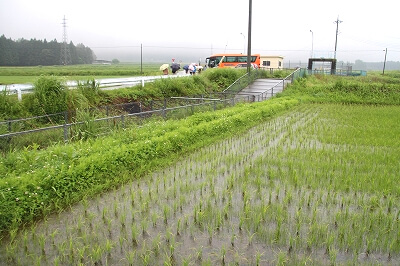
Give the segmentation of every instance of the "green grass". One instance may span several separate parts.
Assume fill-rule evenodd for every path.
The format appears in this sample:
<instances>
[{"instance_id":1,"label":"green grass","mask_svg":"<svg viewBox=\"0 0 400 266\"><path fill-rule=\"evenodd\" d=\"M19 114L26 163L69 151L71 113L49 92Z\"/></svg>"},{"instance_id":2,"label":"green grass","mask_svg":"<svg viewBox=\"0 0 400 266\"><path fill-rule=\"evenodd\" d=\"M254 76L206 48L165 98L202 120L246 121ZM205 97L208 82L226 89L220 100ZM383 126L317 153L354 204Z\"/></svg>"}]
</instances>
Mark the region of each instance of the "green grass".
<instances>
[{"instance_id":1,"label":"green grass","mask_svg":"<svg viewBox=\"0 0 400 266\"><path fill-rule=\"evenodd\" d=\"M25 67L0 67L0 84L10 84L29 83L33 83L39 76L43 75L48 76L52 75L66 78L68 80L86 80L94 77L98 79L101 78L120 77L129 76L137 76L141 75L141 68L140 64L119 64L115 65L82 65L60 66L47 66ZM144 75L160 75L159 64L144 64L142 68Z\"/></svg>"},{"instance_id":2,"label":"green grass","mask_svg":"<svg viewBox=\"0 0 400 266\"><path fill-rule=\"evenodd\" d=\"M43 222L27 226L21 233L10 231L11 240L4 241L0 254L8 262L25 264L58 260L62 263L115 264L127 260L134 264L160 264L172 261L193 264L246 263L259 264L375 264L398 263L400 225L398 218L400 192L397 188L398 178L398 145L387 145L380 143L365 143L359 138L354 138L370 117L379 117L381 113L400 112L399 106L374 106L327 104L304 104L299 105L248 130L195 150L174 163L139 179L128 173L119 174L119 178L134 178L123 185L92 199L85 199L68 210L62 210L56 215L45 218ZM386 127L396 121L396 115L376 121L375 128ZM45 187L33 187L28 195L42 194ZM397 136L384 133L389 143L396 143ZM346 131L349 127L355 128L346 136L340 137L340 132ZM369 131L370 139L383 132ZM96 144L92 143L93 152L85 149L85 153L96 152ZM113 145L123 148L118 138ZM20 197L17 204L28 199ZM151 133L157 136L161 133L156 130ZM229 112L224 112L225 119L229 118ZM399 128L394 128L395 133L400 133ZM74 148L75 153L84 152ZM62 155L53 151L52 155ZM50 169L54 162L48 163Z\"/></svg>"},{"instance_id":3,"label":"green grass","mask_svg":"<svg viewBox=\"0 0 400 266\"><path fill-rule=\"evenodd\" d=\"M366 79L352 78L312 77L296 82L279 97L262 103L244 104L215 112L200 113L181 120L155 121L138 128L121 131L112 136L65 145L56 145L40 151L36 147L8 154L0 160L0 172L6 173L0 181L1 223L5 236L0 249L0 256L9 264L45 264L49 262L64 264L110 264L125 263L151 265L168 264L291 264L295 265L312 264L320 265L389 264L397 265L400 261L400 191L398 187L400 167L399 122L400 107L396 98L398 89L393 76L372 78L374 85ZM375 90L379 82L383 85L385 79L394 86L387 90ZM26 221L25 229L19 226ZM364 93L369 87L371 94Z\"/></svg>"}]
</instances>

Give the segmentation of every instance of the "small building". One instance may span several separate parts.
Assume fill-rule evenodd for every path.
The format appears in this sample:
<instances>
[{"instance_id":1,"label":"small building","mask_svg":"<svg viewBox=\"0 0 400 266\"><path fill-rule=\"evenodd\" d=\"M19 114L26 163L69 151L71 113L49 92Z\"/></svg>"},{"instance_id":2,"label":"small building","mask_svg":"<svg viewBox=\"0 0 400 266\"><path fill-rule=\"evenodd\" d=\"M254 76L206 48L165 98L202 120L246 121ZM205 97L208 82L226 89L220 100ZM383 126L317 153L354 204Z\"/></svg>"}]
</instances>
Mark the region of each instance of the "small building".
<instances>
[{"instance_id":1,"label":"small building","mask_svg":"<svg viewBox=\"0 0 400 266\"><path fill-rule=\"evenodd\" d=\"M261 55L260 58L260 68L263 69L282 69L283 67L283 56L271 56Z\"/></svg>"},{"instance_id":2,"label":"small building","mask_svg":"<svg viewBox=\"0 0 400 266\"><path fill-rule=\"evenodd\" d=\"M92 64L96 64L107 65L111 65L112 62L107 60L94 60Z\"/></svg>"}]
</instances>

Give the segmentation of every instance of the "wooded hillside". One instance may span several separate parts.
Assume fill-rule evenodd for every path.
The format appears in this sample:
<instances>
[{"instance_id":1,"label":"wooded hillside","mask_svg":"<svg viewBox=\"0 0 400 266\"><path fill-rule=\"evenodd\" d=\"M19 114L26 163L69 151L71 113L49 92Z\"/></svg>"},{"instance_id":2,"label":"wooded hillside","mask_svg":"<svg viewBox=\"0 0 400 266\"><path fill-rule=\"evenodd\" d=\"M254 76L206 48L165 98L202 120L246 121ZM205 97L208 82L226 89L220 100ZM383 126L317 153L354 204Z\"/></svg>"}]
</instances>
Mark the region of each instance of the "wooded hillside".
<instances>
[{"instance_id":1,"label":"wooded hillside","mask_svg":"<svg viewBox=\"0 0 400 266\"><path fill-rule=\"evenodd\" d=\"M51 41L31 39L32 40L20 39L15 41L2 35L0 38L0 66L26 66L49 65L62 65L61 55L63 43L59 43L56 39ZM96 58L96 57L92 50L82 44L74 45L71 41L68 45L70 56L70 64L91 64Z\"/></svg>"}]
</instances>

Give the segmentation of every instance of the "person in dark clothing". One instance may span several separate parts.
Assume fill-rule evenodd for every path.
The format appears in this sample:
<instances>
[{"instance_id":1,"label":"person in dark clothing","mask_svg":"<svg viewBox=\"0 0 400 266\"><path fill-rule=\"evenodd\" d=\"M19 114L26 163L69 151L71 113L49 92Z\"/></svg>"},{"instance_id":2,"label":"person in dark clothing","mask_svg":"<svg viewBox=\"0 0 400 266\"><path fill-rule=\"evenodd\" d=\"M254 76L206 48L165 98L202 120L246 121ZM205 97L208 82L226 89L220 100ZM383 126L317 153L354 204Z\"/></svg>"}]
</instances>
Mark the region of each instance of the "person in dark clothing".
<instances>
[{"instance_id":1,"label":"person in dark clothing","mask_svg":"<svg viewBox=\"0 0 400 266\"><path fill-rule=\"evenodd\" d=\"M176 63L172 63L171 67L173 75L174 74L180 69L180 64Z\"/></svg>"},{"instance_id":2,"label":"person in dark clothing","mask_svg":"<svg viewBox=\"0 0 400 266\"><path fill-rule=\"evenodd\" d=\"M189 65L186 65L182 68L184 69L186 74L188 73L189 69Z\"/></svg>"}]
</instances>

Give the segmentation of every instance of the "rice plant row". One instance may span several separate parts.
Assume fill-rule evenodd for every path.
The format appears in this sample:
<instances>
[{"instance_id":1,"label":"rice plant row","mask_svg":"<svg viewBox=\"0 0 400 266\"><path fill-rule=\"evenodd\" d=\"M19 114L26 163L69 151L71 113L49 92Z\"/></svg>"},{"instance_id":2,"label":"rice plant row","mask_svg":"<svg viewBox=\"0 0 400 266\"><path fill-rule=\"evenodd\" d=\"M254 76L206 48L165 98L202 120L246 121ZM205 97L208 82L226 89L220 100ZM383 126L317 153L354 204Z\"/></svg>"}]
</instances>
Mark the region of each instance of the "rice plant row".
<instances>
[{"instance_id":1,"label":"rice plant row","mask_svg":"<svg viewBox=\"0 0 400 266\"><path fill-rule=\"evenodd\" d=\"M20 232L10 232L11 238L1 245L0 256L4 264L23 265L34 263L38 265L205 265L232 264L236 265L295 264L399 264L400 258L399 189L394 185L399 182L399 145L396 137L400 131L395 113L400 113L400 107L387 107L304 104L283 115L261 124L240 135L203 148L189 155L170 167L153 173L142 179L133 181L93 199L87 199ZM370 141L358 137L362 130L367 130ZM372 118L375 122L374 126L365 126Z\"/></svg>"}]
</instances>

